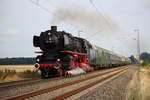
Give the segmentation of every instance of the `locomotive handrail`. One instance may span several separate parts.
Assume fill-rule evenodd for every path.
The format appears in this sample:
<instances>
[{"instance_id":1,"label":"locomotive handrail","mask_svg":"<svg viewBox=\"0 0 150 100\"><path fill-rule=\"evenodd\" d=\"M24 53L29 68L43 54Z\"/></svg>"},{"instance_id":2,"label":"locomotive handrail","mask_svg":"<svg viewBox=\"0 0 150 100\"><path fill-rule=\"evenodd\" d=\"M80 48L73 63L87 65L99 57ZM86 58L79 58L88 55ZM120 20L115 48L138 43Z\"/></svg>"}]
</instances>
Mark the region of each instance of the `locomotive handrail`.
<instances>
[{"instance_id":1,"label":"locomotive handrail","mask_svg":"<svg viewBox=\"0 0 150 100\"><path fill-rule=\"evenodd\" d=\"M64 51L59 51L62 53L68 53L80 55L85 55L86 56L88 54L76 52L66 50Z\"/></svg>"}]
</instances>

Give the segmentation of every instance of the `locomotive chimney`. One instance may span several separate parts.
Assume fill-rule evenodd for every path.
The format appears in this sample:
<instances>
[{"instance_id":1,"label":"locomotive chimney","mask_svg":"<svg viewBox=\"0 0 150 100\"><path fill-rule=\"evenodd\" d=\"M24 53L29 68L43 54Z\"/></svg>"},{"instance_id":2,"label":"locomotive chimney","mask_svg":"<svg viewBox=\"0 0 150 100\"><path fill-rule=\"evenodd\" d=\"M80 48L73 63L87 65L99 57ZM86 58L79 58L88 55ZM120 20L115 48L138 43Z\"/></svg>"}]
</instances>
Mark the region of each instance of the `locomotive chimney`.
<instances>
[{"instance_id":1,"label":"locomotive chimney","mask_svg":"<svg viewBox=\"0 0 150 100\"><path fill-rule=\"evenodd\" d=\"M56 33L57 29L57 26L51 26L51 31L55 31Z\"/></svg>"}]
</instances>

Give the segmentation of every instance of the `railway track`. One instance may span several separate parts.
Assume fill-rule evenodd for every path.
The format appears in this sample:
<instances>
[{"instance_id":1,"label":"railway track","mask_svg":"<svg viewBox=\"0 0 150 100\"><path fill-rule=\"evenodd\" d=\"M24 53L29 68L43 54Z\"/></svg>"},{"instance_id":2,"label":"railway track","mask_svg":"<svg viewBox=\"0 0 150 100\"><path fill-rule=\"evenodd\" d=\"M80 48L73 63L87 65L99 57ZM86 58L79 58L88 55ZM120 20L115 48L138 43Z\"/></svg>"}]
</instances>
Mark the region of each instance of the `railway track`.
<instances>
[{"instance_id":1,"label":"railway track","mask_svg":"<svg viewBox=\"0 0 150 100\"><path fill-rule=\"evenodd\" d=\"M1 89L0 94L0 100L8 98L13 96L22 94L30 92L37 90L37 89L36 87L37 87L41 84L46 83L53 81L59 80L65 78L63 77L58 77L54 78L46 79L37 78L33 78L21 80L16 81L2 82L0 84L0 91ZM34 86L37 85L36 86L35 88Z\"/></svg>"},{"instance_id":2,"label":"railway track","mask_svg":"<svg viewBox=\"0 0 150 100\"><path fill-rule=\"evenodd\" d=\"M17 86L23 84L25 84L29 82L39 81L41 79L35 78L36 79L30 78L27 79L14 81L2 82L0 82L0 88L10 87Z\"/></svg>"},{"instance_id":3,"label":"railway track","mask_svg":"<svg viewBox=\"0 0 150 100\"><path fill-rule=\"evenodd\" d=\"M105 71L102 73L95 74L88 77L86 77L79 79L73 80L69 82L67 82L60 84L47 88L36 91L31 92L9 98L6 100L22 100L26 99L26 100L30 99L28 100L36 100L34 99L43 100L51 100L49 99L56 100L62 100L70 97L76 94L93 86L100 83L105 81L113 77L114 77L119 74L124 72L129 68L127 67L122 67L118 68L115 68L111 70L107 71Z\"/></svg>"},{"instance_id":4,"label":"railway track","mask_svg":"<svg viewBox=\"0 0 150 100\"><path fill-rule=\"evenodd\" d=\"M18 87L24 85L32 84L43 81L43 80L46 81L51 81L59 79L61 79L57 77L57 78L41 79L42 78L33 78L21 80L13 81L5 82L1 82L0 85L0 90L1 88L5 88ZM62 77L61 76L61 78L62 78Z\"/></svg>"}]
</instances>

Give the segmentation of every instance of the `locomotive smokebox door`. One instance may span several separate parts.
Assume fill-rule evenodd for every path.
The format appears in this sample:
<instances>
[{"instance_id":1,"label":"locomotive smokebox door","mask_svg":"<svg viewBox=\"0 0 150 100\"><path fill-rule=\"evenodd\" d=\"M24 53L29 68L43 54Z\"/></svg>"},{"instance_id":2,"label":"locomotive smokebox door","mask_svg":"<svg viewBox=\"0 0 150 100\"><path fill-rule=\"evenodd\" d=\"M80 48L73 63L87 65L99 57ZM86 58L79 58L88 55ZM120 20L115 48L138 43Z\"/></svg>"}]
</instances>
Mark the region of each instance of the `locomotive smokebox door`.
<instances>
[{"instance_id":1,"label":"locomotive smokebox door","mask_svg":"<svg viewBox=\"0 0 150 100\"><path fill-rule=\"evenodd\" d=\"M57 32L57 26L51 26L51 31L53 31Z\"/></svg>"},{"instance_id":2,"label":"locomotive smokebox door","mask_svg":"<svg viewBox=\"0 0 150 100\"><path fill-rule=\"evenodd\" d=\"M39 47L40 45L40 37L38 36L34 36L33 39L33 43L34 47Z\"/></svg>"}]
</instances>

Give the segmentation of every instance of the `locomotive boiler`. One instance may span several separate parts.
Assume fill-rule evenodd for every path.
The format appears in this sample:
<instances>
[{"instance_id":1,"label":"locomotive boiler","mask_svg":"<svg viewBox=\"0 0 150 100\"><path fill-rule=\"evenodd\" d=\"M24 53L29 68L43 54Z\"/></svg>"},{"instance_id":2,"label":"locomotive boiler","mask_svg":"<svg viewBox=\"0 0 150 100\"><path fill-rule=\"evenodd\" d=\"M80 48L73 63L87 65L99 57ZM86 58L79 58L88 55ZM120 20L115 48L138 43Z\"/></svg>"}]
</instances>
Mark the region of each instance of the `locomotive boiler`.
<instances>
[{"instance_id":1,"label":"locomotive boiler","mask_svg":"<svg viewBox=\"0 0 150 100\"><path fill-rule=\"evenodd\" d=\"M111 67L116 66L128 64L130 63L129 59L122 56L120 56L112 52L94 45L90 43L86 40L82 38L72 36L71 34L64 31L57 31L57 26L51 26L51 30L48 30L44 32L41 32L40 36L34 36L33 39L33 43L34 47L38 47L42 50L41 51L37 51L34 53L39 53L41 54L36 57L36 62L35 66L37 69L38 67L41 72L41 76L45 78L46 77L62 76L67 75L75 75L88 72L88 71L92 71L98 69L107 67Z\"/></svg>"}]
</instances>

